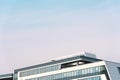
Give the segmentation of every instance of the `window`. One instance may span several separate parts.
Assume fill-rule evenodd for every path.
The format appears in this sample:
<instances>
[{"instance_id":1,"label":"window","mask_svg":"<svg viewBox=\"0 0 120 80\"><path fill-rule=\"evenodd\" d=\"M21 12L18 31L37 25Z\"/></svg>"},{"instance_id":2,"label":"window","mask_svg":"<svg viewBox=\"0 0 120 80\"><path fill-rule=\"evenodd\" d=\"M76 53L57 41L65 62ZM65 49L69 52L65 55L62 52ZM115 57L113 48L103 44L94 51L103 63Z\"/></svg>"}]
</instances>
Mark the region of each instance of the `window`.
<instances>
[{"instance_id":1,"label":"window","mask_svg":"<svg viewBox=\"0 0 120 80\"><path fill-rule=\"evenodd\" d=\"M86 64L91 62L87 61L84 61L80 60L82 61L76 61L67 63L61 64L61 69L64 68L73 67L74 66Z\"/></svg>"},{"instance_id":2,"label":"window","mask_svg":"<svg viewBox=\"0 0 120 80\"><path fill-rule=\"evenodd\" d=\"M31 70L20 72L20 77L28 76L38 74L52 71L57 70L59 70L60 65L53 65L51 66L38 68Z\"/></svg>"},{"instance_id":3,"label":"window","mask_svg":"<svg viewBox=\"0 0 120 80\"><path fill-rule=\"evenodd\" d=\"M99 76L95 77L87 78L81 79L77 79L80 80L101 80L101 77Z\"/></svg>"},{"instance_id":4,"label":"window","mask_svg":"<svg viewBox=\"0 0 120 80\"><path fill-rule=\"evenodd\" d=\"M118 70L120 74L120 67L118 67Z\"/></svg>"},{"instance_id":5,"label":"window","mask_svg":"<svg viewBox=\"0 0 120 80\"><path fill-rule=\"evenodd\" d=\"M37 78L39 78L40 80L68 80L68 79L82 78L82 77L86 77L86 76L93 76L93 75L97 75L97 74L104 74L100 72L102 72L105 71L105 66L96 66L96 67L90 67L90 68L86 68L86 69L80 69L80 70L70 71L70 72L59 73L59 74L52 74L53 75L41 76L41 77L36 77L36 78L34 78L35 79L37 80ZM86 78L86 79L82 79L82 80L100 80L100 78L99 77L96 78L96 77L95 78ZM33 78L32 79L26 79L26 80L32 80ZM100 69L99 71L98 69ZM90 71L91 70L91 71ZM81 79L80 80L81 80Z\"/></svg>"}]
</instances>

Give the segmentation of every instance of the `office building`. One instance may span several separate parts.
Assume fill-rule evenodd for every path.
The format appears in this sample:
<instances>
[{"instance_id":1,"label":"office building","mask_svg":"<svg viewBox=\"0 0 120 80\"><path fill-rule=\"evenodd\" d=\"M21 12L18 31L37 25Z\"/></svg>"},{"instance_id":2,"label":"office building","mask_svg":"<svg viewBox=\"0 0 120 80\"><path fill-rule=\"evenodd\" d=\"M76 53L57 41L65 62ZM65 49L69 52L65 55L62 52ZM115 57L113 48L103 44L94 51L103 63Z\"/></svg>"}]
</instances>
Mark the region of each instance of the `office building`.
<instances>
[{"instance_id":1,"label":"office building","mask_svg":"<svg viewBox=\"0 0 120 80\"><path fill-rule=\"evenodd\" d=\"M6 74L0 75L0 80L13 80L13 74L11 72L10 74Z\"/></svg>"},{"instance_id":2,"label":"office building","mask_svg":"<svg viewBox=\"0 0 120 80\"><path fill-rule=\"evenodd\" d=\"M59 58L53 59L50 61L49 62L37 65L26 67L14 70L14 80L120 80L120 64L118 63L108 61L96 58L97 57L93 54L85 52L82 52L80 53L68 56L61 57Z\"/></svg>"}]
</instances>

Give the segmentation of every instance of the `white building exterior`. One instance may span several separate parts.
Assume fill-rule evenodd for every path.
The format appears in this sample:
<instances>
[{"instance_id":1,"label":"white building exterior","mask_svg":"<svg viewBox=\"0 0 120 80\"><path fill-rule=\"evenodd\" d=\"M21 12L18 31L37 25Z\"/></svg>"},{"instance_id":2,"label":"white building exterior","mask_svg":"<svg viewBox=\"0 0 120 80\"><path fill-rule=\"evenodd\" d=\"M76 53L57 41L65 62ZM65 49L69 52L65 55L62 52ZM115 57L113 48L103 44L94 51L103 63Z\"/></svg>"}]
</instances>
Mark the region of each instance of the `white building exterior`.
<instances>
[{"instance_id":1,"label":"white building exterior","mask_svg":"<svg viewBox=\"0 0 120 80\"><path fill-rule=\"evenodd\" d=\"M71 55L57 58L53 59L49 62L37 65L27 67L19 69L14 70L14 80L120 80L120 64L112 62L99 59L97 59L95 55L90 53L85 52L81 52L81 53Z\"/></svg>"}]
</instances>

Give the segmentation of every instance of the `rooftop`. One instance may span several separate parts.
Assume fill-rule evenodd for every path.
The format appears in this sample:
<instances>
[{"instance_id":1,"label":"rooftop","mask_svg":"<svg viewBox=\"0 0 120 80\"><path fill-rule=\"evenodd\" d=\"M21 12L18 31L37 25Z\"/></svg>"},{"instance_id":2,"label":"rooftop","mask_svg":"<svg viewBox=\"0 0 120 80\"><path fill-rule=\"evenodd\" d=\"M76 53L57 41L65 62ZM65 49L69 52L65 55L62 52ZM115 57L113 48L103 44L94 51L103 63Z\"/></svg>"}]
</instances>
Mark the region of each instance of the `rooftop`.
<instances>
[{"instance_id":1,"label":"rooftop","mask_svg":"<svg viewBox=\"0 0 120 80\"><path fill-rule=\"evenodd\" d=\"M32 66L22 68L18 69L15 70L15 74L16 73L19 71L21 71L34 68L46 66L54 64L56 64L64 62L72 61L79 60L92 62L101 61L100 59L97 59L95 55L91 53L86 52L82 52L80 53L74 54L67 56L57 58L53 59L49 62L45 63Z\"/></svg>"}]
</instances>

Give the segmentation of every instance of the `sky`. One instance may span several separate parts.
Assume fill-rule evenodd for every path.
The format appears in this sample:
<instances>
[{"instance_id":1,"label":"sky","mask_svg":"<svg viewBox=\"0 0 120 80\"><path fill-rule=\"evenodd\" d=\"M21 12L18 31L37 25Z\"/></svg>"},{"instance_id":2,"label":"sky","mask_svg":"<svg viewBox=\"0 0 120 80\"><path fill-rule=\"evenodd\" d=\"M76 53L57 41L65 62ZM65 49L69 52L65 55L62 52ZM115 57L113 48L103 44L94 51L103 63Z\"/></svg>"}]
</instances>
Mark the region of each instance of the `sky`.
<instances>
[{"instance_id":1,"label":"sky","mask_svg":"<svg viewBox=\"0 0 120 80\"><path fill-rule=\"evenodd\" d=\"M120 62L120 7L120 0L0 0L0 74L8 73L12 73L14 69L16 69L28 66L50 61L51 59L62 56L69 55L83 51L84 51L96 54L98 58L104 59L109 61Z\"/></svg>"}]
</instances>

